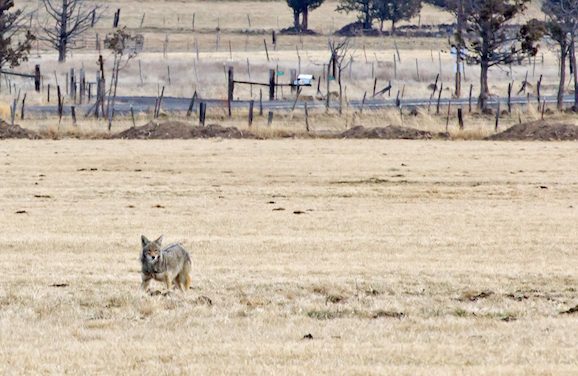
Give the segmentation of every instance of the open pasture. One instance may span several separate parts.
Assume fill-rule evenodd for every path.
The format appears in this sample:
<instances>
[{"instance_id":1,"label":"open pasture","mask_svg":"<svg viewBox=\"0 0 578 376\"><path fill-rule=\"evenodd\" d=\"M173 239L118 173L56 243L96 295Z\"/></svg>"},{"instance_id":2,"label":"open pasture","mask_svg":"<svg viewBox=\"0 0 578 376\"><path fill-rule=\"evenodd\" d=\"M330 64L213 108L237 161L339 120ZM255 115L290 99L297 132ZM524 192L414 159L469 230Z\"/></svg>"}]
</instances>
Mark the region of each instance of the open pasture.
<instances>
[{"instance_id":1,"label":"open pasture","mask_svg":"<svg viewBox=\"0 0 578 376\"><path fill-rule=\"evenodd\" d=\"M110 374L257 374L285 373L312 374L573 374L578 366L578 347L575 339L578 315L561 313L577 305L578 154L575 143L532 143L304 140L256 141L4 141L0 150L0 270L0 374L59 374L80 372ZM181 241L193 257L193 287L186 295L141 295L138 254L141 232L152 238L164 233L167 242Z\"/></svg>"}]
</instances>

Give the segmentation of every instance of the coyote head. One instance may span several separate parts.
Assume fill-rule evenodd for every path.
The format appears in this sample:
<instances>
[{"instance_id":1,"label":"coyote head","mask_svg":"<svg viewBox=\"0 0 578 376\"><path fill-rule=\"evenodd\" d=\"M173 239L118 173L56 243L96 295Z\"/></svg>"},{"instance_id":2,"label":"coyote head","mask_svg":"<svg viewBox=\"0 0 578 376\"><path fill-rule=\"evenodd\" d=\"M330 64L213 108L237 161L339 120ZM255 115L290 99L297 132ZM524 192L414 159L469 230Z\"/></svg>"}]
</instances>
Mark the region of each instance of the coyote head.
<instances>
[{"instance_id":1,"label":"coyote head","mask_svg":"<svg viewBox=\"0 0 578 376\"><path fill-rule=\"evenodd\" d=\"M142 255L143 261L147 261L149 263L155 263L160 260L161 250L161 244L163 237L162 235L157 239L153 241L149 241L144 235L141 235Z\"/></svg>"}]
</instances>

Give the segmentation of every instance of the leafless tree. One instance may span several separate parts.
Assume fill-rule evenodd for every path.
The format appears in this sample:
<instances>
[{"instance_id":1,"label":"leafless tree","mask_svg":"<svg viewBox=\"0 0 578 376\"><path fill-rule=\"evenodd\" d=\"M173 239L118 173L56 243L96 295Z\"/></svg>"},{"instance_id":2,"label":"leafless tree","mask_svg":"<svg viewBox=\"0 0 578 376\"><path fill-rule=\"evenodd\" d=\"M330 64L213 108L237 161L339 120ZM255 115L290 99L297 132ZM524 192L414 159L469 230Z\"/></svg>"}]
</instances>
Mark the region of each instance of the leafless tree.
<instances>
[{"instance_id":1,"label":"leafless tree","mask_svg":"<svg viewBox=\"0 0 578 376\"><path fill-rule=\"evenodd\" d=\"M339 114L342 115L343 101L342 79L341 81L342 72L349 66L351 59L347 58L351 56L351 38L344 38L339 40L335 40L331 39L328 44L331 56L327 72L327 86L326 109L327 111L329 109L330 95L329 89L330 77L332 77L337 81L339 88Z\"/></svg>"},{"instance_id":2,"label":"leafless tree","mask_svg":"<svg viewBox=\"0 0 578 376\"><path fill-rule=\"evenodd\" d=\"M142 44L142 36L134 36L127 32L125 28L117 29L117 30L106 38L105 42L108 49L112 51L114 58L112 74L107 104L108 126L109 131L111 130L114 113L114 107L116 99L119 76L119 72L128 65L130 60L137 56L138 52L139 38Z\"/></svg>"},{"instance_id":3,"label":"leafless tree","mask_svg":"<svg viewBox=\"0 0 578 376\"><path fill-rule=\"evenodd\" d=\"M74 47L74 43L78 38L98 21L102 15L100 6L89 6L86 0L41 0L48 15L48 20L44 26L41 26L44 34L40 39L47 41L58 51L59 55L58 62L65 62L67 52Z\"/></svg>"}]
</instances>

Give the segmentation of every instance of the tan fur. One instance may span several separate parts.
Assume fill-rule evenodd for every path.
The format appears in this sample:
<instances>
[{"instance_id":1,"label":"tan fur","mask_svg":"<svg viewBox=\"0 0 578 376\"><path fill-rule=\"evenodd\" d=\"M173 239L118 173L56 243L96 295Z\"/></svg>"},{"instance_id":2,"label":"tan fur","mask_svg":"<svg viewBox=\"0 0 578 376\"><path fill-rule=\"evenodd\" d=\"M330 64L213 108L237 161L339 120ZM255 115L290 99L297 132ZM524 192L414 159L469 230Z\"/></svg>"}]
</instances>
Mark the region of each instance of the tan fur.
<instances>
[{"instance_id":1,"label":"tan fur","mask_svg":"<svg viewBox=\"0 0 578 376\"><path fill-rule=\"evenodd\" d=\"M168 290L172 290L173 284L181 291L185 291L189 289L191 285L191 261L190 256L186 250L179 244L173 244L161 249L162 236L152 242L142 235L141 240L142 246L141 259L141 276L142 278L141 289L147 290L152 279L163 282Z\"/></svg>"}]
</instances>

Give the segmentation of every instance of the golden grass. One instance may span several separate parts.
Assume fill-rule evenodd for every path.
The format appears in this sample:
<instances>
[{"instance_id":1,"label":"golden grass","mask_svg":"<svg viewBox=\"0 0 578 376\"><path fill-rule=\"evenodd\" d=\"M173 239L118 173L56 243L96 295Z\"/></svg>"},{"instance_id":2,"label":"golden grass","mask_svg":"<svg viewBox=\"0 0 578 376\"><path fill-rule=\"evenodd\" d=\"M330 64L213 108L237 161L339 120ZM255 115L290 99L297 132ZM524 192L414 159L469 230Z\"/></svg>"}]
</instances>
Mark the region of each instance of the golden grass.
<instances>
[{"instance_id":1,"label":"golden grass","mask_svg":"<svg viewBox=\"0 0 578 376\"><path fill-rule=\"evenodd\" d=\"M365 108L361 115L357 109L344 104L343 115L339 115L337 109L332 109L328 112L323 108L309 110L309 124L310 132L306 133L306 124L303 110L274 112L273 126L268 126L267 111L260 117L256 108L252 127L248 126L248 109L235 109L232 118L228 117L226 108L212 108L207 111L206 125L217 124L226 127L235 127L244 131L247 130L263 138L282 138L292 135L305 138L314 137L324 137L337 134L359 125L369 128L392 125L413 128L434 133L447 132L452 139L467 140L480 140L496 132L494 115L480 115L474 107L471 114L466 106L462 107L464 119L464 130L459 129L457 118L457 106L452 105L448 122L447 106L440 107L440 115L436 114L435 103L428 112L427 107L417 109L417 115L413 115L410 108L404 108L401 115L399 109L384 109L374 110ZM51 116L43 118L30 118L16 122L23 127L37 132L44 138L60 139L65 138L78 138L85 139L106 138L133 126L130 116L117 116L109 133L108 124L106 119L82 118L74 126L71 118L65 116L60 123L57 118ZM511 114L502 113L499 122L498 133L520 122L533 122L541 119L541 114L534 105L521 107L513 106ZM186 118L184 113L161 113L156 122L177 121L186 123L193 127L199 126L198 117L194 113L190 118ZM574 115L555 111L547 111L543 118L552 124L561 123L578 125L578 120ZM152 113L135 113L135 125L141 126L153 120Z\"/></svg>"},{"instance_id":2,"label":"golden grass","mask_svg":"<svg viewBox=\"0 0 578 376\"><path fill-rule=\"evenodd\" d=\"M273 373L328 374L572 374L578 366L578 350L574 336L578 316L558 313L578 304L576 299L578 163L575 143L446 142L393 142L341 140L231 141L3 141L0 160L0 238L2 279L0 283L0 373L9 374L103 373L108 374L269 374ZM138 255L140 233L154 236L164 232L167 241L181 241L190 250L194 263L194 288L185 295L143 296L137 291L140 281Z\"/></svg>"}]
</instances>

